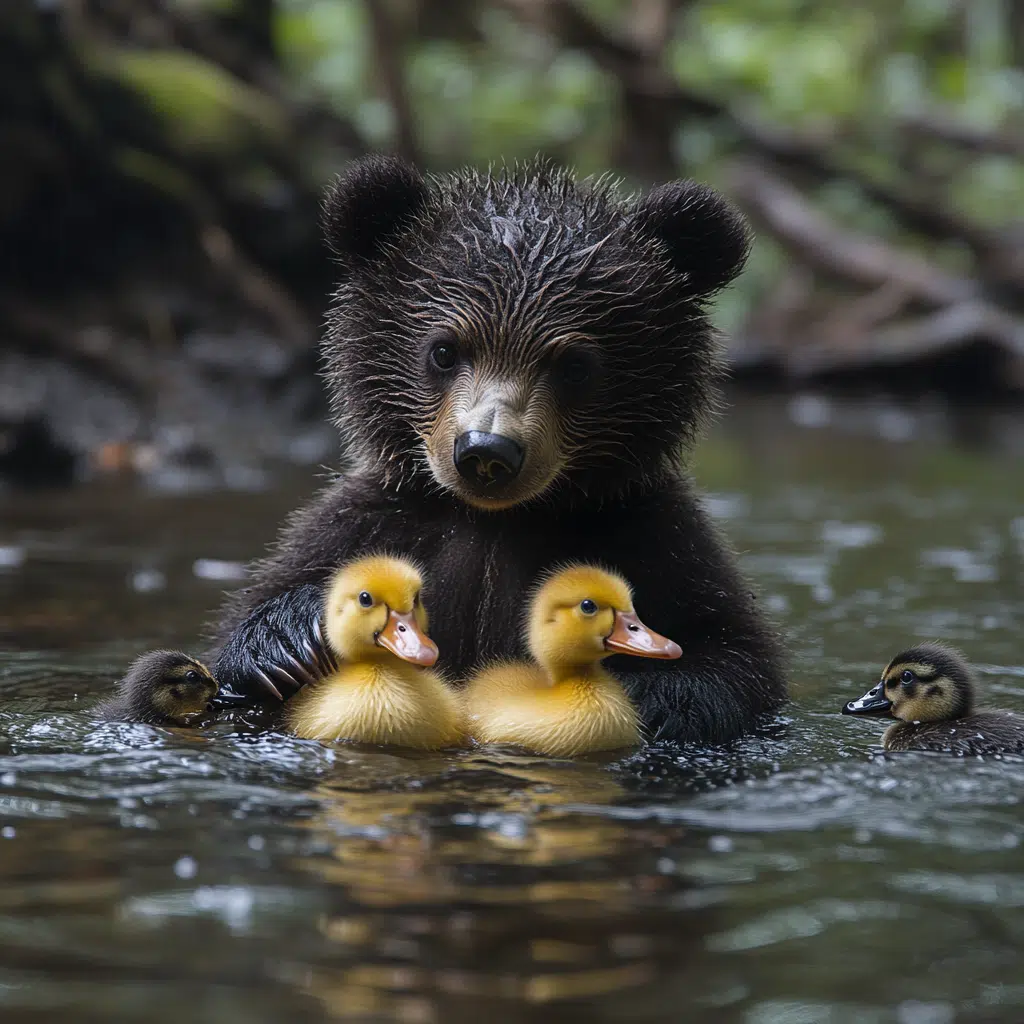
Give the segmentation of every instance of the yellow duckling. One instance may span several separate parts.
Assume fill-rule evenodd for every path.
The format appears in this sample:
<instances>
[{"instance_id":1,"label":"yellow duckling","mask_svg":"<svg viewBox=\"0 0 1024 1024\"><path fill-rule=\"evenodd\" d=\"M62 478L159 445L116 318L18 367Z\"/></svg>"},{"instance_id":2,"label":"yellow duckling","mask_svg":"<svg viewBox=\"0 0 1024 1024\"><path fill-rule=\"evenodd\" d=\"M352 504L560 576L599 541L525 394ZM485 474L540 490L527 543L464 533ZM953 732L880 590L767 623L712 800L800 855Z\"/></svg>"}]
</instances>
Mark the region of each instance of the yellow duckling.
<instances>
[{"instance_id":1,"label":"yellow duckling","mask_svg":"<svg viewBox=\"0 0 1024 1024\"><path fill-rule=\"evenodd\" d=\"M292 731L300 737L327 741L336 740L432 749L458 744L463 737L459 699L437 674L426 670L437 661L438 648L426 634L428 616L420 598L422 578L416 567L405 560L377 555L355 561L339 569L329 589L324 609L325 639L342 664L333 673L305 687L286 705L285 716Z\"/></svg>"},{"instance_id":2,"label":"yellow duckling","mask_svg":"<svg viewBox=\"0 0 1024 1024\"><path fill-rule=\"evenodd\" d=\"M680 658L682 651L676 643L647 629L635 615L629 584L613 573L587 565L573 565L555 572L538 589L531 604L528 625L528 646L535 663L504 663L487 667L470 680L464 693L469 733L479 742L514 744L541 755L566 756L635 746L642 740L638 715L618 681L599 663L616 652L661 659Z\"/></svg>"}]
</instances>

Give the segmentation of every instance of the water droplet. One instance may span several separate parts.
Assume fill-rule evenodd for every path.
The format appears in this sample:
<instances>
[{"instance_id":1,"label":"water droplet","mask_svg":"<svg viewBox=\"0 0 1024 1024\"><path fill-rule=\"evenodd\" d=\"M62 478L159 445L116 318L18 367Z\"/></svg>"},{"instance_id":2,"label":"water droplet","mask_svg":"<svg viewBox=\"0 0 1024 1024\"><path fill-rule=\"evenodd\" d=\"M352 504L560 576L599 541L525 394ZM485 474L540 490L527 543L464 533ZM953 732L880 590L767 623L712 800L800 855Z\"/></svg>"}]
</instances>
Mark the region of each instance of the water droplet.
<instances>
[{"instance_id":1,"label":"water droplet","mask_svg":"<svg viewBox=\"0 0 1024 1024\"><path fill-rule=\"evenodd\" d=\"M166 576L161 571L153 569L136 571L131 577L129 582L132 589L139 593L148 593L164 589L167 583Z\"/></svg>"},{"instance_id":2,"label":"water droplet","mask_svg":"<svg viewBox=\"0 0 1024 1024\"><path fill-rule=\"evenodd\" d=\"M240 580L245 578L245 565L241 562L204 558L199 558L193 564L193 573L197 578L217 581Z\"/></svg>"},{"instance_id":3,"label":"water droplet","mask_svg":"<svg viewBox=\"0 0 1024 1024\"><path fill-rule=\"evenodd\" d=\"M948 1003L941 1002L931 1003L909 1000L897 1006L897 1021L901 1024L952 1024L956 1017L954 1007Z\"/></svg>"},{"instance_id":4,"label":"water droplet","mask_svg":"<svg viewBox=\"0 0 1024 1024\"><path fill-rule=\"evenodd\" d=\"M17 546L8 546L0 545L0 568L17 568L21 566L25 559L25 552L24 548Z\"/></svg>"},{"instance_id":5,"label":"water droplet","mask_svg":"<svg viewBox=\"0 0 1024 1024\"><path fill-rule=\"evenodd\" d=\"M525 838L529 832L529 827L526 821L521 817L517 815L510 815L503 817L498 826L497 832L506 838L517 839Z\"/></svg>"},{"instance_id":6,"label":"water droplet","mask_svg":"<svg viewBox=\"0 0 1024 1024\"><path fill-rule=\"evenodd\" d=\"M820 428L828 425L832 417L832 410L830 402L823 397L805 394L796 397L788 404L788 412L791 420L799 426L810 428Z\"/></svg>"},{"instance_id":7,"label":"water droplet","mask_svg":"<svg viewBox=\"0 0 1024 1024\"><path fill-rule=\"evenodd\" d=\"M824 523L822 527L822 539L825 544L838 548L863 548L879 543L883 537L883 530L876 524L868 522L847 523L831 520Z\"/></svg>"},{"instance_id":8,"label":"water droplet","mask_svg":"<svg viewBox=\"0 0 1024 1024\"><path fill-rule=\"evenodd\" d=\"M197 862L190 856L187 855L180 858L175 862L173 870L177 877L184 879L190 879L196 876L198 868Z\"/></svg>"},{"instance_id":9,"label":"water droplet","mask_svg":"<svg viewBox=\"0 0 1024 1024\"><path fill-rule=\"evenodd\" d=\"M886 440L896 442L909 440L915 435L915 418L900 409L886 409L879 413L877 420L877 427L879 435Z\"/></svg>"}]
</instances>

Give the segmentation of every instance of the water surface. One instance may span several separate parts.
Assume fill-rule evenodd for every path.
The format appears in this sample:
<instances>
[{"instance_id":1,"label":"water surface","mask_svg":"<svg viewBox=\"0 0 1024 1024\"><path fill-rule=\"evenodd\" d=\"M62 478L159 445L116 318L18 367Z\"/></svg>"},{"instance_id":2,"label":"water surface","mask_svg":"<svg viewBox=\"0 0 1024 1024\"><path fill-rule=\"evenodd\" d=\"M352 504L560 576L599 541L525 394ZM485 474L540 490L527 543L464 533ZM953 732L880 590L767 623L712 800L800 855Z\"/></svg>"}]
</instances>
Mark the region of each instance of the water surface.
<instances>
[{"instance_id":1,"label":"water surface","mask_svg":"<svg viewBox=\"0 0 1024 1024\"><path fill-rule=\"evenodd\" d=\"M990 702L1024 711L1024 486L1017 420L880 406L839 406L808 396L787 402L744 399L703 448L696 473L790 646L794 703L766 736L714 751L655 748L627 758L562 762L480 751L453 757L331 747L223 724L204 732L96 722L88 710L137 651L156 644L197 648L200 630L241 561L262 552L283 515L316 486L310 475L282 470L265 493L158 494L100 481L63 494L0 495L0 1020L87 1021L478 1021L648 1021L925 1024L1024 1020L1024 761L876 754L880 724L841 718L838 707L871 685L888 656L915 638L941 638L963 645L977 665Z\"/></svg>"}]
</instances>

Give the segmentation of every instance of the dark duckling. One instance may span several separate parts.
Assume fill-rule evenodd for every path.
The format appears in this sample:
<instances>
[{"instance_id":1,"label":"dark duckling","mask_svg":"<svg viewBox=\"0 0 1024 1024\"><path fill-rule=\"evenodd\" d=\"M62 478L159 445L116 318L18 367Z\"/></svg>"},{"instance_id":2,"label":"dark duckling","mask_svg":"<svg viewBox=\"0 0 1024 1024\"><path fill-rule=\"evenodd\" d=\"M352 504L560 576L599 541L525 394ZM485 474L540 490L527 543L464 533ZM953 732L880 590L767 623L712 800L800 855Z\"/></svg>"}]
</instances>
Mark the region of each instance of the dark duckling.
<instances>
[{"instance_id":1,"label":"dark duckling","mask_svg":"<svg viewBox=\"0 0 1024 1024\"><path fill-rule=\"evenodd\" d=\"M179 651L157 650L145 653L135 660L119 684L117 693L97 706L97 713L104 719L166 725L183 725L205 712L218 692L218 683L208 669L199 661Z\"/></svg>"},{"instance_id":2,"label":"dark duckling","mask_svg":"<svg viewBox=\"0 0 1024 1024\"><path fill-rule=\"evenodd\" d=\"M906 649L894 658L883 671L880 682L860 698L846 703L842 713L853 715L889 715L899 720L885 731L881 742L887 751L919 750L947 752L962 756L1010 753L1024 755L1024 716L1003 710L975 710L975 683L972 671L963 654L940 644L926 643Z\"/></svg>"}]
</instances>

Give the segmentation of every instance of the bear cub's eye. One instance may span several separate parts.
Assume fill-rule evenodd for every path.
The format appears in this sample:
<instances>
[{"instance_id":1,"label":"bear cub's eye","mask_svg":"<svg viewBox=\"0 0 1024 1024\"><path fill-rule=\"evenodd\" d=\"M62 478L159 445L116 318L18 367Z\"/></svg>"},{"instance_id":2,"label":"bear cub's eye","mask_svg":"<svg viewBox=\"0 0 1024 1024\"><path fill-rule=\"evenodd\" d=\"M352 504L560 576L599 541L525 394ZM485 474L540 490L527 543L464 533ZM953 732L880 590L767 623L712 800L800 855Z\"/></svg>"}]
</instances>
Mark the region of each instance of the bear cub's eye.
<instances>
[{"instance_id":1,"label":"bear cub's eye","mask_svg":"<svg viewBox=\"0 0 1024 1024\"><path fill-rule=\"evenodd\" d=\"M568 353L559 360L557 366L557 373L562 382L568 385L577 386L584 384L591 378L593 369L592 360L588 355L577 351Z\"/></svg>"},{"instance_id":2,"label":"bear cub's eye","mask_svg":"<svg viewBox=\"0 0 1024 1024\"><path fill-rule=\"evenodd\" d=\"M438 370L447 371L454 367L458 358L458 350L454 341L445 340L435 342L430 349L430 360Z\"/></svg>"},{"instance_id":3,"label":"bear cub's eye","mask_svg":"<svg viewBox=\"0 0 1024 1024\"><path fill-rule=\"evenodd\" d=\"M599 365L594 353L586 349L576 348L560 354L552 369L553 382L561 391L565 399L572 402L578 402L588 397L594 390L598 382Z\"/></svg>"},{"instance_id":4,"label":"bear cub's eye","mask_svg":"<svg viewBox=\"0 0 1024 1024\"><path fill-rule=\"evenodd\" d=\"M598 607L595 601L591 599L584 599L580 604L580 609L584 615L591 616L597 612Z\"/></svg>"},{"instance_id":5,"label":"bear cub's eye","mask_svg":"<svg viewBox=\"0 0 1024 1024\"><path fill-rule=\"evenodd\" d=\"M370 608L374 603L371 593L364 591L358 595L358 600L360 605L365 608Z\"/></svg>"}]
</instances>

